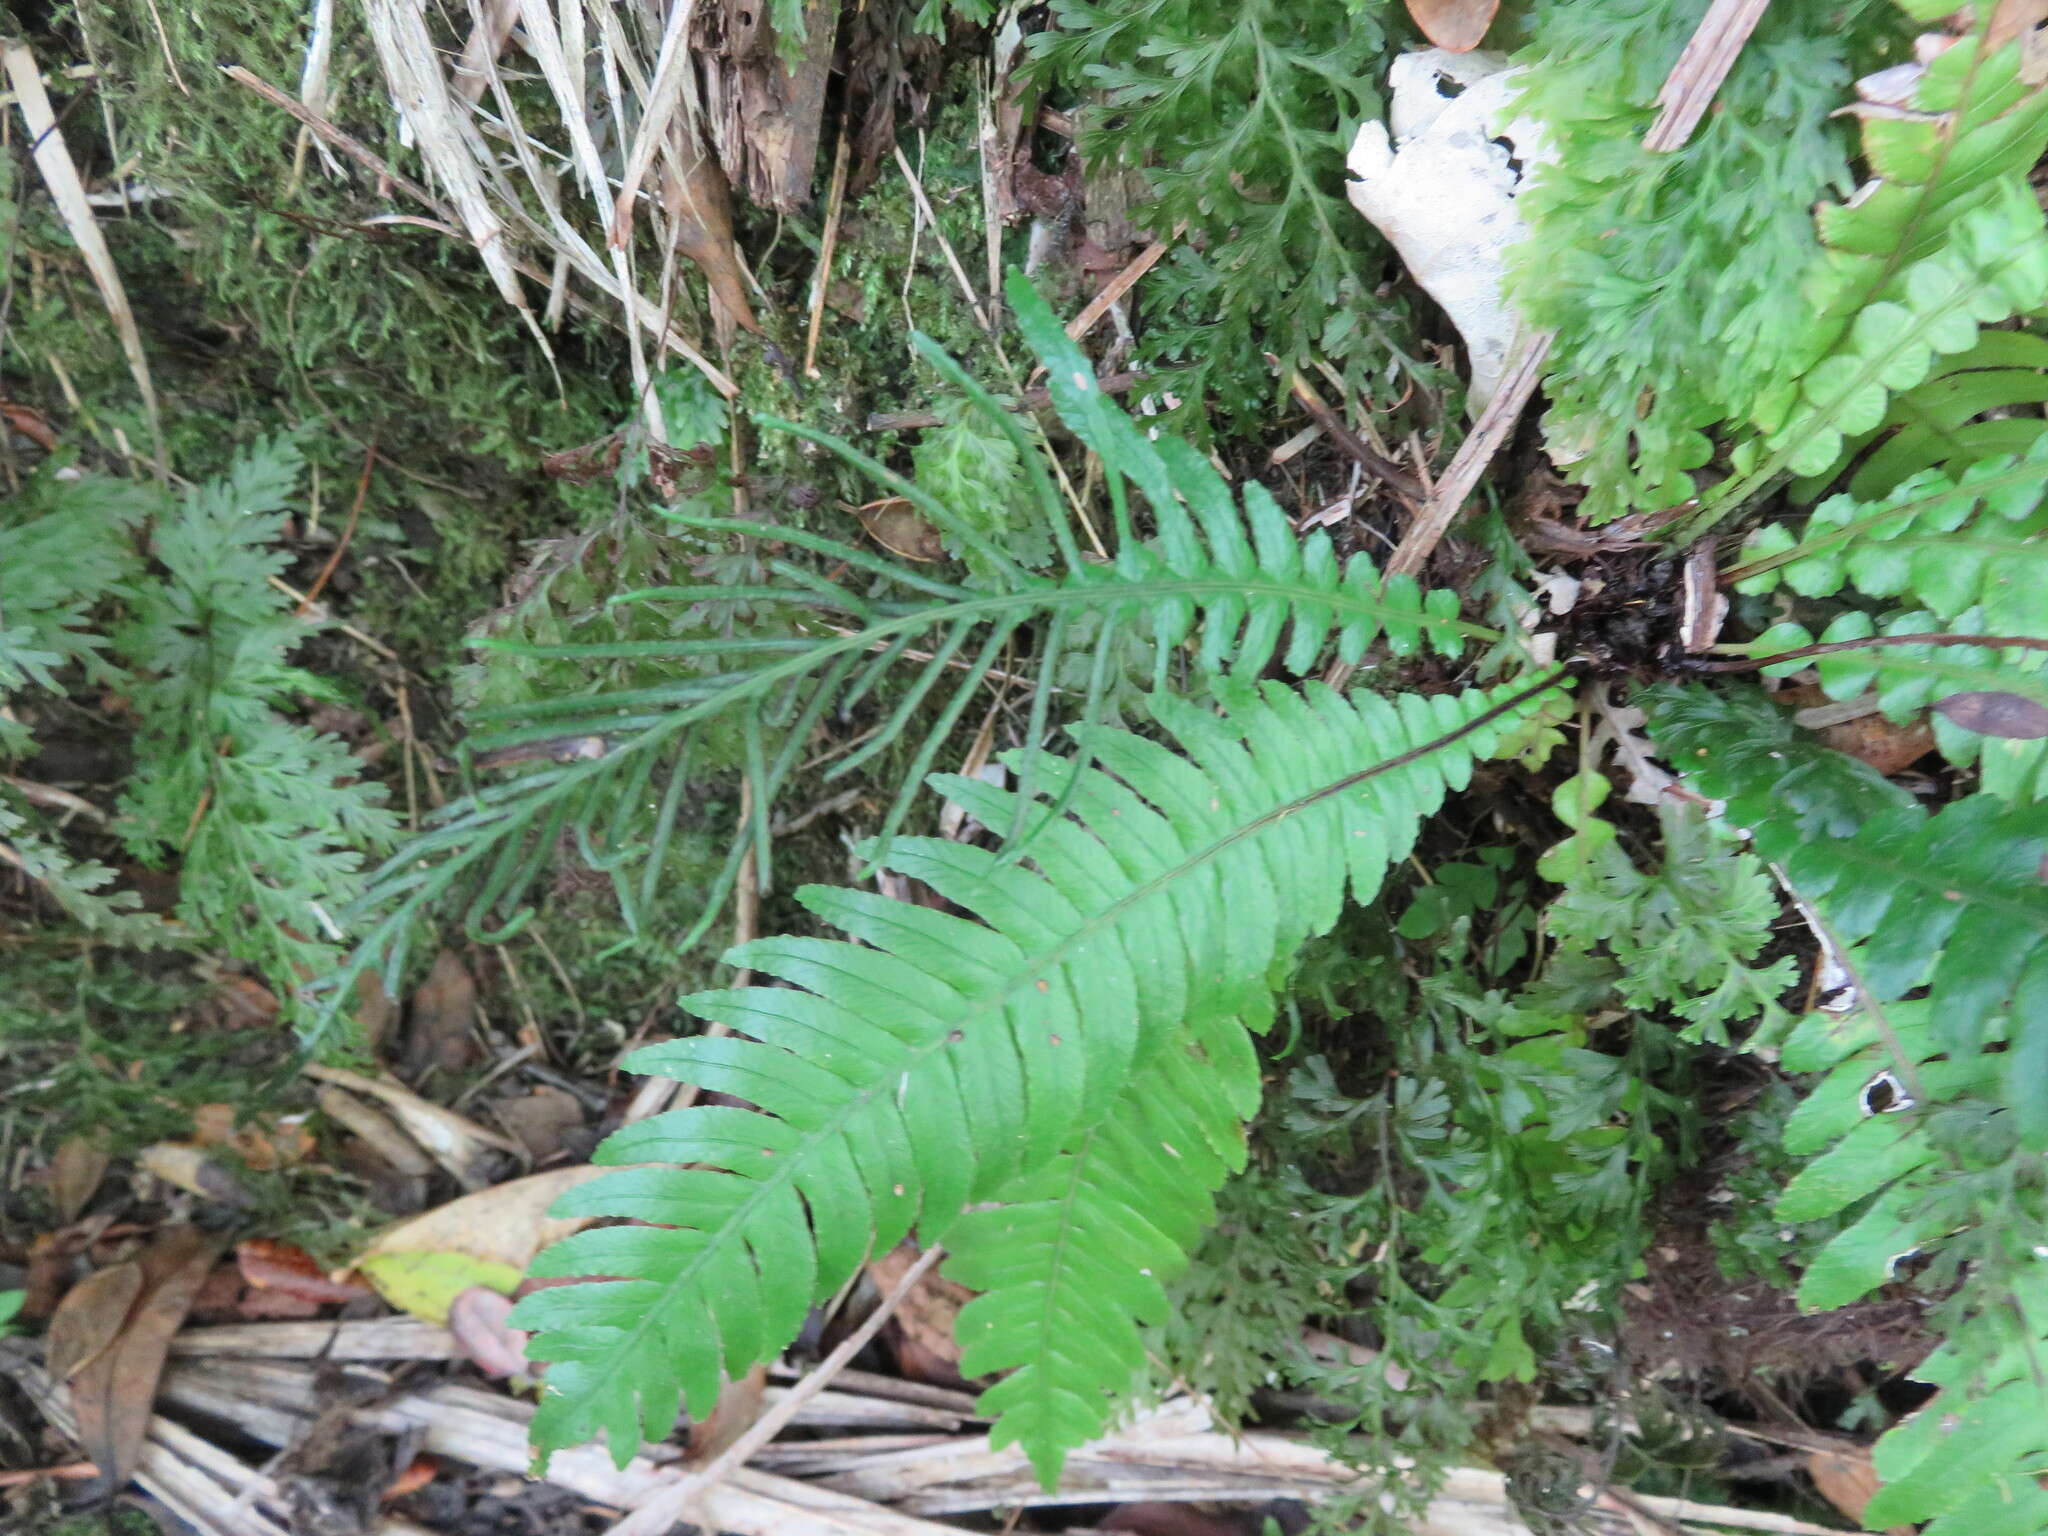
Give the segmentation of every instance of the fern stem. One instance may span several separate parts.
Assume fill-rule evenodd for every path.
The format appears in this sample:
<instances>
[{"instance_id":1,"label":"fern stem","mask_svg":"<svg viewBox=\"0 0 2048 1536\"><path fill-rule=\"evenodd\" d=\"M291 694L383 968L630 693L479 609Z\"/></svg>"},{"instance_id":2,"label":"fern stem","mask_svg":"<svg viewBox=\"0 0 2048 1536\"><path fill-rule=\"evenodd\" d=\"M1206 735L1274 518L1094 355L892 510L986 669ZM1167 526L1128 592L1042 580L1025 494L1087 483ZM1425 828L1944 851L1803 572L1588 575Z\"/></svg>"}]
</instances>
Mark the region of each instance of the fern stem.
<instances>
[{"instance_id":1,"label":"fern stem","mask_svg":"<svg viewBox=\"0 0 2048 1536\"><path fill-rule=\"evenodd\" d=\"M2048 638L1976 635L1950 632L1871 636L1855 639L1818 643L1764 656L1722 661L1688 661L1685 668L1696 672L1730 673L1750 672L1804 658L1871 648L1920 645L1937 646L1966 646L1993 649L2018 649L2048 651Z\"/></svg>"}]
</instances>

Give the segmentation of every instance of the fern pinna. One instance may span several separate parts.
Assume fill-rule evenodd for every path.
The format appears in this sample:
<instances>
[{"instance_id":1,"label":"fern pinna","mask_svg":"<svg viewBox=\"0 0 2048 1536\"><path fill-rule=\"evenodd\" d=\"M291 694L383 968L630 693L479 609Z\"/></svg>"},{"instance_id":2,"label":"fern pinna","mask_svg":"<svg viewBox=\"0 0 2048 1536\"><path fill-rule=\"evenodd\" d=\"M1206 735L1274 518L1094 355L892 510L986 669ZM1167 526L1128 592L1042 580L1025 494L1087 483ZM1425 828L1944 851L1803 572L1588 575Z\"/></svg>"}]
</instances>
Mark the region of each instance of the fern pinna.
<instances>
[{"instance_id":1,"label":"fern pinna","mask_svg":"<svg viewBox=\"0 0 2048 1536\"><path fill-rule=\"evenodd\" d=\"M606 1434L618 1457L670 1428L680 1401L707 1412L722 1379L776 1353L870 1253L914 1230L925 1243L961 1243L958 1275L989 1290L967 1317L970 1363L1021 1368L990 1395L1001 1441L1023 1438L1045 1476L1109 1418L1138 1361L1128 1322L1157 1310L1157 1287L1198 1231L1207 1193L1234 1163L1255 1086L1242 1033L1271 1019L1273 966L1334 921L1346 892L1369 898L1427 815L1551 688L1550 681L1460 696L1346 699L1327 688L1227 687L1224 714L1163 694L1154 715L1180 748L1100 726L1079 732L1093 767L1044 754L1009 766L1041 786L1031 804L986 785L941 777L936 786L993 827L1026 813L1032 863L940 839L896 839L883 862L926 883L973 919L852 890L807 888L802 901L853 941L779 937L743 946L729 960L787 984L695 995L688 1006L737 1035L686 1039L635 1053L628 1065L749 1100L759 1112L719 1106L678 1110L615 1133L598 1160L639 1165L577 1190L558 1210L661 1224L590 1230L546 1252L536 1274L617 1277L537 1292L515 1314L549 1368L535 1437L547 1449ZM1120 1235L1099 1248L1060 1240L1077 1228ZM991 1200L1010 1210L959 1221L962 1211Z\"/></svg>"}]
</instances>

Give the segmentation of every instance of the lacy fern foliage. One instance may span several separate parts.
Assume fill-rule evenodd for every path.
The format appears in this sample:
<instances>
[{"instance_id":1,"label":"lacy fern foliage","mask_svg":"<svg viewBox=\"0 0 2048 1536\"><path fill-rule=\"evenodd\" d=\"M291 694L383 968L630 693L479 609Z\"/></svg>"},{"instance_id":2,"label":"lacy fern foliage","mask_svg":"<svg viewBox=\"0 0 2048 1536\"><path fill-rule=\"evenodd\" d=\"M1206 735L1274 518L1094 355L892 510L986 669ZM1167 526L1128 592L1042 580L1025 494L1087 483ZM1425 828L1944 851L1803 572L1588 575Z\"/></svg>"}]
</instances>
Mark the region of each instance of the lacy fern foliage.
<instances>
[{"instance_id":1,"label":"lacy fern foliage","mask_svg":"<svg viewBox=\"0 0 2048 1536\"><path fill-rule=\"evenodd\" d=\"M294 443L282 437L249 449L221 478L196 486L158 519L150 548L164 579L138 586L130 620L115 637L135 671L129 688L142 724L137 752L151 769L136 778L123 802L127 840L140 856L180 864L180 917L259 970L281 998L293 997L305 980L332 967L342 933L337 919L358 893L362 854L389 843L397 827L379 788L360 782L360 766L338 739L316 733L281 713L301 698L334 698L331 684L290 662L291 653L318 627L267 583L289 562L277 543L302 462Z\"/></svg>"},{"instance_id":2,"label":"lacy fern foliage","mask_svg":"<svg viewBox=\"0 0 2048 1536\"><path fill-rule=\"evenodd\" d=\"M914 1230L924 1242L947 1242L963 1209L1014 1191L1029 1206L1061 1202L1044 1180L1080 1180L1066 1207L1018 1218L1043 1237L1161 1182L1144 1146L1085 1140L1114 1116L1142 1123L1172 1085L1171 1059L1232 1019L1258 1029L1272 1017L1274 966L1334 921L1346 893L1369 898L1425 816L1549 687L1546 681L1509 692L1347 701L1329 690L1231 689L1223 716L1163 694L1155 713L1180 748L1101 726L1078 732L1091 767L1041 753L1009 763L1035 799L945 777L936 785L991 826L1032 819L1031 865L943 839L896 839L883 862L931 887L973 919L857 891L807 887L801 899L854 942L777 937L741 947L730 961L787 984L696 995L688 1005L735 1036L692 1038L634 1053L631 1066L746 1099L761 1112L701 1106L623 1129L599 1149L600 1162L646 1164L583 1187L558 1207L565 1214L630 1216L662 1225L589 1230L546 1252L536 1274L620 1277L542 1290L521 1303L517 1325L540 1330L533 1352L551 1363L535 1438L545 1450L606 1434L617 1457L669 1429L680 1401L707 1412L722 1379L773 1355L795 1335L809 1304L835 1291L865 1256ZM967 1268L996 1287L980 1313L979 1357L1024 1363L1030 1374L994 1401L1046 1470L1106 1415L1104 1360L1129 1359L1128 1335L1102 1319L1151 1300L1143 1283L1083 1298L1071 1288L1095 1277L1013 1258ZM1227 1162L1248 1103L1227 1074L1175 1113L1201 1110L1200 1132ZM1078 1338L1043 1333L1055 1320L1083 1326ZM1199 1213L1203 1180L1178 1192ZM1131 1085L1153 1067L1168 1075L1156 1086Z\"/></svg>"}]
</instances>

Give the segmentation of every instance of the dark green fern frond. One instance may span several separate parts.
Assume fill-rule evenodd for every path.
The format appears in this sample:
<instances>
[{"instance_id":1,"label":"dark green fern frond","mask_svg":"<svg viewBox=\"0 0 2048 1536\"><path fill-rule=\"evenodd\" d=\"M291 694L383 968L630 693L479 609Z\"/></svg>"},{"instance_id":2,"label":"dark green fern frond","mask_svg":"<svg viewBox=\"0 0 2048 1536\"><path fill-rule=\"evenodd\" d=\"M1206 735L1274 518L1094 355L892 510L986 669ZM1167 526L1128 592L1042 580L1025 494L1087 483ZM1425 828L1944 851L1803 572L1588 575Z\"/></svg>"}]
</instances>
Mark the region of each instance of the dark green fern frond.
<instances>
[{"instance_id":1,"label":"dark green fern frond","mask_svg":"<svg viewBox=\"0 0 2048 1536\"><path fill-rule=\"evenodd\" d=\"M260 972L297 1022L304 1017L296 998L305 978L325 972L336 962L340 915L360 892L363 855L387 847L397 826L380 788L361 782L361 766L338 738L322 735L286 716L304 698L333 698L332 685L290 663L292 652L319 628L267 583L290 559L277 545L303 462L293 441L282 437L252 446L219 478L194 487L156 523L151 547L166 579L137 587L130 620L114 638L133 675L128 689L141 721L137 760L151 766L135 776L123 802L124 834L138 855L178 863L181 919Z\"/></svg>"},{"instance_id":2,"label":"dark green fern frond","mask_svg":"<svg viewBox=\"0 0 2048 1536\"><path fill-rule=\"evenodd\" d=\"M1493 632L1460 620L1455 592L1422 592L1408 576L1385 579L1363 552L1342 560L1321 530L1301 539L1271 495L1254 483L1239 495L1185 442L1151 439L1100 390L1088 361L1035 291L1019 279L1009 293L1020 325L1044 362L1060 416L1101 457L1118 542L1110 565L1082 558L1054 488L1008 412L990 419L1019 443L1033 497L1063 566L1052 578L1023 571L967 517L838 438L787 423L768 423L822 444L905 498L977 557L984 586L953 584L809 531L686 515L675 520L698 535L778 540L853 576L836 580L793 560L769 561L767 585L670 587L614 599L712 605L740 601L775 609L783 633L554 647L487 642L510 656L597 661L625 656L673 667L674 681L596 695L538 700L478 713L472 752L519 748L566 760L470 791L376 873L364 909L371 915L353 968L378 966L395 976L422 921L437 908L463 913L474 937L506 937L532 913L526 895L568 836L610 877L629 923L651 903L688 789L693 742L713 728L744 737L754 814L735 834L690 943L716 919L749 848L764 886L770 882L768 820L820 721L868 696L885 670L898 669L910 681L862 746L830 769L843 776L906 737L926 709L910 768L880 830L884 847L895 834L926 771L1008 646L1030 655L1037 685L1029 736L1042 740L1055 691L1078 667L1086 683L1068 707L1079 719L1102 718L1111 656L1133 639L1151 644L1157 684L1182 660L1252 678L1277 665L1299 676L1329 656L1355 663L1377 644L1399 657L1427 644L1446 655ZM926 356L966 388L966 375L929 345Z\"/></svg>"},{"instance_id":3,"label":"dark green fern frond","mask_svg":"<svg viewBox=\"0 0 2048 1536\"><path fill-rule=\"evenodd\" d=\"M1653 735L1663 753L1706 795L1726 801L1729 821L1750 831L1760 853L1781 866L1794 889L1815 905L1843 944L1859 946L1855 958L1866 988L1879 1001L1895 1000L1924 985L1940 1049L1978 1050L1997 1017L2010 1017L2016 1032L2008 1051L2010 1100L2048 1146L2048 888L2040 877L2048 846L2048 805L2010 806L1995 796L1971 795L1929 815L1866 766L1805 738L1763 697L1667 687L1649 696Z\"/></svg>"},{"instance_id":4,"label":"dark green fern frond","mask_svg":"<svg viewBox=\"0 0 2048 1536\"><path fill-rule=\"evenodd\" d=\"M835 1290L865 1257L915 1229L924 1242L945 1242L959 1213L1041 1170L1110 1116L1135 1076L1224 1020L1269 1020L1274 964L1335 919L1347 890L1366 898L1412 843L1418 823L1552 686L1548 680L1509 692L1347 700L1327 689L1231 688L1224 717L1162 695L1154 711L1182 749L1104 727L1081 732L1092 767L1038 753L1009 758L1039 826L1026 863L944 839L899 839L882 861L923 881L975 920L856 891L809 887L799 897L854 942L789 937L743 945L729 960L788 985L699 994L686 1002L736 1035L682 1040L636 1053L629 1064L747 1100L762 1111L693 1107L626 1128L599 1149L601 1162L698 1166L637 1167L583 1187L559 1208L566 1214L632 1216L661 1226L589 1230L542 1255L536 1274L620 1277L539 1291L521 1304L518 1326L540 1329L533 1352L551 1363L535 1434L544 1451L604 1434L622 1460L645 1434L666 1434L680 1400L707 1411L721 1379L772 1355L793 1337L809 1304ZM1056 1457L1083 1415L1030 1416L1034 1455ZM1029 1340L986 1339L984 1350L1036 1358ZM1046 1387L1101 1395L1054 1372ZM1000 821L1011 806L985 799L975 809Z\"/></svg>"}]
</instances>

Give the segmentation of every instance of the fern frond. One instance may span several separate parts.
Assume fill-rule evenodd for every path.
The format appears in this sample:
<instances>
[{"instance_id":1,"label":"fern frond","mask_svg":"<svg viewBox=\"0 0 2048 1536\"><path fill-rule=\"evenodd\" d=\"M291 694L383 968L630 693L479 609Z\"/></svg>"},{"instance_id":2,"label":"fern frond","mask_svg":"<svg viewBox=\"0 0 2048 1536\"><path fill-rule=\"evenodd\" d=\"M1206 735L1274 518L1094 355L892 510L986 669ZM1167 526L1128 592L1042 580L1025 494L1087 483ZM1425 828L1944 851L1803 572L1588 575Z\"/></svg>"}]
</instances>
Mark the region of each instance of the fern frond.
<instances>
[{"instance_id":1,"label":"fern frond","mask_svg":"<svg viewBox=\"0 0 2048 1536\"><path fill-rule=\"evenodd\" d=\"M2026 331L1986 330L1968 352L1938 360L1923 383L1896 396L1877 431L1845 444L1845 458L1857 463L1846 490L1860 501L1883 498L1924 470L1939 468L1955 474L1987 461L2030 453L2045 429L2041 411L2048 405L2048 339ZM1808 488L1795 485L1795 495Z\"/></svg>"},{"instance_id":2,"label":"fern frond","mask_svg":"<svg viewBox=\"0 0 2048 1536\"><path fill-rule=\"evenodd\" d=\"M2037 1363L2048 1340L2048 1298L2036 1245L2042 1217L2038 1184L2026 1176L2013 1115L1999 1110L2006 1055L1942 1050L1927 1001L1914 1000L1839 1017L1817 1012L1787 1041L1780 1064L1789 1072L1825 1072L1785 1124L1785 1151L1813 1158L1782 1193L1774 1214L1790 1223L1864 1207L1855 1219L1806 1260L1797 1300L1809 1311L1846 1306L1894 1279L1902 1261L1913 1257L1936 1276L1960 1272L1962 1289L1948 1302L1944 1343L1911 1374L1943 1390L1878 1442L1873 1459L1884 1484L1865 1519L1870 1528L1931 1520L1929 1536L1980 1536L1987 1532L2033 1533L2048 1527L2048 1497L2036 1475L2048 1448L2048 1396Z\"/></svg>"},{"instance_id":3,"label":"fern frond","mask_svg":"<svg viewBox=\"0 0 2048 1536\"><path fill-rule=\"evenodd\" d=\"M1038 753L1009 759L1029 797L944 778L939 787L996 826L1021 809L1041 819L1028 865L947 840L898 839L882 862L924 881L974 920L861 892L809 887L799 897L852 941L777 937L741 947L729 960L789 985L697 994L687 1005L736 1035L687 1039L635 1053L629 1065L746 1099L762 1112L701 1106L621 1130L598 1151L601 1162L700 1166L635 1168L585 1186L559 1207L564 1214L633 1216L663 1227L589 1230L543 1254L536 1274L619 1277L540 1291L522 1302L517 1325L540 1330L534 1354L551 1362L535 1436L544 1451L604 1434L622 1460L644 1434L666 1434L681 1399L706 1412L720 1383L783 1347L814 1300L832 1293L867 1255L915 1229L926 1243L944 1241L960 1212L1043 1168L1109 1115L1135 1075L1221 1020L1269 1021L1274 963L1335 920L1346 890L1367 898L1414 839L1418 822L1552 686L1552 678L1509 692L1347 701L1328 689L1233 688L1222 718L1166 694L1153 707L1186 756L1150 739L1100 726L1077 732L1092 767Z\"/></svg>"},{"instance_id":4,"label":"fern frond","mask_svg":"<svg viewBox=\"0 0 2048 1536\"><path fill-rule=\"evenodd\" d=\"M1807 284L1808 323L1796 342L1794 370L1760 397L1751 416L1761 435L1736 446L1730 461L1737 472L1709 497L1697 521L1712 522L1781 472L1817 477L1840 465L1851 439L1870 433L1886 419L1893 396L1923 384L1944 357L1970 353L1982 329L2048 303L2048 232L2026 177L2048 142L2048 96L2021 79L2017 44L1986 50L1982 33L1955 41L1924 68L1909 112L1878 105L1862 112L1863 148L1874 178L1843 204L1823 206L1817 217L1826 254Z\"/></svg>"},{"instance_id":5,"label":"fern frond","mask_svg":"<svg viewBox=\"0 0 2048 1536\"><path fill-rule=\"evenodd\" d=\"M303 696L332 697L329 685L289 663L290 653L317 628L266 583L289 559L276 545L303 460L289 438L277 438L240 455L225 476L195 487L157 523L152 547L167 579L141 587L115 644L136 675L130 693L141 720L138 759L151 767L137 774L123 803L128 843L144 858L180 861L180 917L259 970L281 999L294 999L304 981L334 965L339 915L358 894L363 853L387 846L397 826L378 788L359 782L361 767L341 742L288 720L280 711Z\"/></svg>"},{"instance_id":6,"label":"fern frond","mask_svg":"<svg viewBox=\"0 0 2048 1536\"><path fill-rule=\"evenodd\" d=\"M1166 1286L1179 1276L1214 1216L1214 1193L1245 1161L1245 1123L1259 1107L1260 1071L1243 1024L1231 1017L1203 1019L1137 1074L1100 1124L1082 1134L1072 1150L1000 1190L993 1207L970 1210L948 1229L946 1276L982 1294L963 1308L956 1326L963 1375L1009 1373L981 1399L980 1410L997 1419L992 1444L1023 1443L1047 1488L1055 1487L1067 1451L1102 1435L1144 1376L1146 1361L1139 1328L1167 1320Z\"/></svg>"},{"instance_id":7,"label":"fern frond","mask_svg":"<svg viewBox=\"0 0 2048 1536\"><path fill-rule=\"evenodd\" d=\"M1938 1046L1947 1051L1977 1050L2000 1015L2014 1020L2009 1089L2043 1145L2048 1145L2048 890L2039 873L2048 850L2048 805L2010 806L1992 795L1968 796L1930 815L1864 765L1795 734L1790 721L1761 697L1664 687L1648 695L1653 734L1661 750L1704 794L1726 801L1730 823L1749 829L1761 854L1782 866L1792 886L1820 909L1843 943L1860 944L1857 963L1870 993L1884 1002L1925 984Z\"/></svg>"},{"instance_id":8,"label":"fern frond","mask_svg":"<svg viewBox=\"0 0 2048 1536\"><path fill-rule=\"evenodd\" d=\"M736 831L690 943L717 918L748 847L761 848L775 799L797 768L815 723L867 695L886 668L909 674L906 689L863 747L831 770L843 775L906 737L921 706L935 706L879 834L886 847L945 740L1008 644L1031 645L1038 676L1031 736L1040 740L1057 678L1084 662L1078 717L1101 718L1110 657L1131 640L1152 645L1156 685L1184 653L1200 668L1253 678L1275 665L1305 675L1328 654L1356 663L1376 644L1401 657L1426 644L1446 655L1496 633L1460 619L1455 592L1420 590L1408 576L1385 579L1363 552L1342 560L1321 530L1301 539L1265 488L1248 484L1240 498L1193 447L1172 438L1153 443L1096 385L1092 368L1036 292L1019 278L1009 292L1020 327L1046 364L1054 404L1069 427L1101 456L1119 543L1109 566L1082 560L1042 466L1020 452L1063 569L1053 578L1026 573L966 515L838 438L789 423L767 422L826 447L920 510L977 556L988 587L951 584L818 534L727 519L678 516L678 526L706 536L773 537L858 575L838 582L792 562L776 562L771 585L670 587L616 599L702 605L744 599L788 616L788 634L549 647L488 642L508 655L553 659L629 657L673 667L674 681L591 696L539 700L478 713L477 751L559 740L596 745L594 754L470 792L374 875L365 908L374 915L351 969L401 970L413 932L436 906L464 912L474 936L506 936L533 911L524 898L563 835L574 835L610 875L629 922L647 905L680 810L692 743L712 728L756 730L772 721L777 746L756 736L752 821ZM621 818L636 785L663 799L652 829ZM1020 430L1006 412L993 418L1005 435ZM1153 533L1138 534L1136 511L1148 513ZM1085 627L1089 650L1077 658L1072 644ZM934 363L965 377L926 343Z\"/></svg>"},{"instance_id":9,"label":"fern frond","mask_svg":"<svg viewBox=\"0 0 2048 1536\"><path fill-rule=\"evenodd\" d=\"M2026 452L1973 462L1957 476L1931 470L1915 476L1873 504L1838 495L1818 506L1797 534L1784 524L1768 524L1751 533L1735 573L1737 591L1760 596L1783 586L1806 598L1834 597L1847 587L1873 598L1902 599L1925 607L1887 613L1882 621L1859 609L1843 613L1817 638L1828 642L1937 631L2048 638L2048 610L2038 596L2048 585L2048 510L2048 435L2037 432ZM2009 691L2048 705L2041 652L1908 645L1834 654L1815 661L1823 689L1834 699L1853 698L1874 686L1886 717L1902 723L1948 693L1977 690ZM1934 728L1944 754L1959 765L1982 761L1985 788L2010 800L2037 797L2048 747L2030 740L1984 740L1937 716ZM1807 626L1787 620L1752 640L1750 654L1762 656L1809 646L1817 639Z\"/></svg>"}]
</instances>

